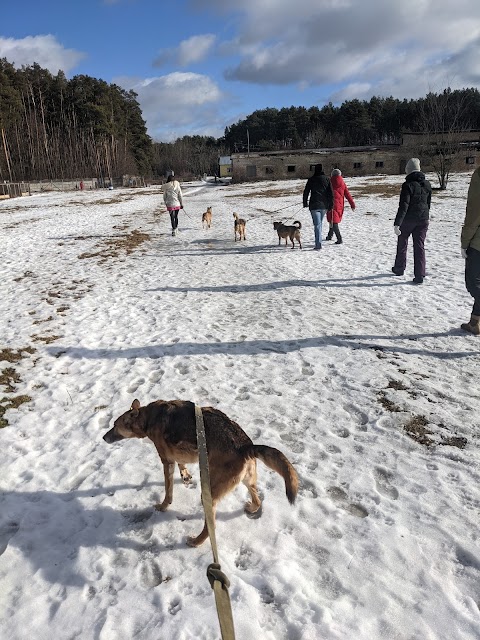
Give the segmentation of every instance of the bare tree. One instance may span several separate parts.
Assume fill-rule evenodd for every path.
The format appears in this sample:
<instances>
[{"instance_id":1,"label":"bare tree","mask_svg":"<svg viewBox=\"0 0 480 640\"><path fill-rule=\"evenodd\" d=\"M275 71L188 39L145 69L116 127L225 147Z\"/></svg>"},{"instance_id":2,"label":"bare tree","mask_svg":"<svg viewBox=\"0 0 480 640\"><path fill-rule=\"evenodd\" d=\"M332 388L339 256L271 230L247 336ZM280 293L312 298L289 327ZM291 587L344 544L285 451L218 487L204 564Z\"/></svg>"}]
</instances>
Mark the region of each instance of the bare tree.
<instances>
[{"instance_id":1,"label":"bare tree","mask_svg":"<svg viewBox=\"0 0 480 640\"><path fill-rule=\"evenodd\" d=\"M427 159L438 178L440 189L446 189L452 168L462 146L462 134L469 129L466 106L465 93L446 88L441 94L430 93L419 103L419 119L421 130L424 136L424 141L419 146L419 152L422 157Z\"/></svg>"}]
</instances>

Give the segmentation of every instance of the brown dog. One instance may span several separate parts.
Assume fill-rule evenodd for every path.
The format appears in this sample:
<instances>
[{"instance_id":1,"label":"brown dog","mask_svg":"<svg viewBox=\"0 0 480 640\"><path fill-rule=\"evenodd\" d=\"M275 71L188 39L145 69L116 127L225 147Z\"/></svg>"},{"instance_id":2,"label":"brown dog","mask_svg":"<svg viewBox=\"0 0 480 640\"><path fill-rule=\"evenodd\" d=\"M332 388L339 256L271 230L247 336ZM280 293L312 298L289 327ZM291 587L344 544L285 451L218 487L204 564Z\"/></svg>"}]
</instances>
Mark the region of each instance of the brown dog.
<instances>
[{"instance_id":1,"label":"brown dog","mask_svg":"<svg viewBox=\"0 0 480 640\"><path fill-rule=\"evenodd\" d=\"M206 212L202 214L202 228L206 228L205 227L209 228L211 227L212 217L212 207L208 207Z\"/></svg>"},{"instance_id":2,"label":"brown dog","mask_svg":"<svg viewBox=\"0 0 480 640\"><path fill-rule=\"evenodd\" d=\"M202 407L207 446L211 488L214 516L218 501L233 489L240 482L246 485L251 499L245 506L245 511L250 515L259 511L261 504L256 485L256 457L283 477L289 502L294 503L298 489L298 476L292 465L284 455L275 448L254 444L241 427L220 411L211 407ZM156 510L165 511L172 502L174 466L178 463L184 480L184 472L189 476L184 464L198 461L198 456L195 415L195 406L192 402L176 400L170 401L159 400L141 408L139 400L134 400L131 409L116 419L113 428L102 437L108 444L127 438L149 438L153 441L164 467L165 487L165 497L162 503L155 505ZM198 546L208 538L207 522L198 537L189 537L186 542L191 546Z\"/></svg>"},{"instance_id":3,"label":"brown dog","mask_svg":"<svg viewBox=\"0 0 480 640\"><path fill-rule=\"evenodd\" d=\"M281 222L273 222L273 228L277 231L279 240L278 244L281 245L281 239L285 239L285 244L286 246L289 238L293 246L290 248L294 249L295 245L294 241L296 239L298 243L301 250L302 248L300 237L300 230L302 226L300 221L296 221L291 225L285 225Z\"/></svg>"},{"instance_id":4,"label":"brown dog","mask_svg":"<svg viewBox=\"0 0 480 640\"><path fill-rule=\"evenodd\" d=\"M245 234L246 224L246 220L238 217L237 213L233 213L234 221L234 228L235 242L237 239L237 233L239 237L239 240L246 240Z\"/></svg>"}]
</instances>

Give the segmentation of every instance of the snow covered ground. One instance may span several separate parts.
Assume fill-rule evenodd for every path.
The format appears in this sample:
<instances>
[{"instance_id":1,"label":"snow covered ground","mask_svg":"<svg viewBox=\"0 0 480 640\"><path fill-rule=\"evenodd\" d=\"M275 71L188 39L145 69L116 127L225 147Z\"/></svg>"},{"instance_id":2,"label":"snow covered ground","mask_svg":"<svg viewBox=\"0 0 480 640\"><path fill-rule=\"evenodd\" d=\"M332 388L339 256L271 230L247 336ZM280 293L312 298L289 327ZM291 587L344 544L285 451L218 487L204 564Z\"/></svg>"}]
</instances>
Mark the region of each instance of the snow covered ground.
<instances>
[{"instance_id":1,"label":"snow covered ground","mask_svg":"<svg viewBox=\"0 0 480 640\"><path fill-rule=\"evenodd\" d=\"M264 499L262 518L250 520L242 513L247 490L242 485L221 502L217 518L217 538L222 567L229 577L237 640L469 640L480 637L480 440L479 339L458 329L470 316L472 302L464 287L459 240L470 174L456 174L445 192L434 192L427 246L427 278L422 286L414 286L411 249L405 278L391 275L396 240L392 226L403 176L346 179L358 206L354 214L347 208L342 227L344 245L325 244L321 252L314 251L310 213L301 207L302 180L225 186L200 183L184 184L185 212L180 214L180 234L173 239L159 189L41 194L0 203L2 258L0 285L0 406L6 409L0 434L0 639L5 640L164 640L217 639L220 635L213 594L204 572L212 557L209 542L196 550L185 546L186 535L197 534L203 525L198 466L191 466L195 486L184 489L176 472L173 507L163 514L152 509L163 496L163 471L152 444L142 439L107 445L101 437L137 397L143 405L157 399L185 399L219 408L240 424L255 442L280 448L297 468L301 485L295 506L288 505L282 479L258 462L259 489ZM278 248L273 220L301 220L304 250ZM247 240L240 243L233 240L233 211L247 219ZM213 206L213 228L202 231L200 214Z\"/></svg>"}]
</instances>

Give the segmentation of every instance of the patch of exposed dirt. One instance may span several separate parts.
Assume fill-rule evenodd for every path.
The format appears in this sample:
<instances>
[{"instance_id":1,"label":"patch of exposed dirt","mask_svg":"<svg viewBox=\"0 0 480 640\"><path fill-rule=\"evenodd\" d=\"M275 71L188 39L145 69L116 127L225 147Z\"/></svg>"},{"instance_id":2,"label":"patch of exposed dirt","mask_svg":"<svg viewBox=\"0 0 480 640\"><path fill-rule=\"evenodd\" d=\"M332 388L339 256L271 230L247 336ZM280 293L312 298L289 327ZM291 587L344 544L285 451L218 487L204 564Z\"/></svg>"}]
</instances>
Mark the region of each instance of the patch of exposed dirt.
<instances>
[{"instance_id":1,"label":"patch of exposed dirt","mask_svg":"<svg viewBox=\"0 0 480 640\"><path fill-rule=\"evenodd\" d=\"M374 196L382 198L391 198L395 196L400 196L401 185L376 183L369 183L357 186L354 189L350 190L353 198L370 196Z\"/></svg>"},{"instance_id":2,"label":"patch of exposed dirt","mask_svg":"<svg viewBox=\"0 0 480 640\"><path fill-rule=\"evenodd\" d=\"M279 188L265 189L251 192L247 191L243 194L239 194L225 195L225 198L250 198L255 197L262 198L269 197L267 198L288 197L294 195L302 195L304 187L302 184L301 186L293 187L291 189Z\"/></svg>"},{"instance_id":3,"label":"patch of exposed dirt","mask_svg":"<svg viewBox=\"0 0 480 640\"><path fill-rule=\"evenodd\" d=\"M377 392L377 399L380 404L388 411L393 413L394 412L400 412L403 410L392 401L388 399L384 391Z\"/></svg>"},{"instance_id":4,"label":"patch of exposed dirt","mask_svg":"<svg viewBox=\"0 0 480 640\"><path fill-rule=\"evenodd\" d=\"M0 400L0 428L8 427L8 421L3 417L7 410L12 409L16 409L23 404L31 401L33 399L27 395L21 395L16 397L8 398L5 397Z\"/></svg>"},{"instance_id":5,"label":"patch of exposed dirt","mask_svg":"<svg viewBox=\"0 0 480 640\"><path fill-rule=\"evenodd\" d=\"M144 243L150 240L150 235L135 229L130 233L125 235L121 235L106 239L99 247L97 251L81 253L78 257L80 259L99 258L101 263L105 262L108 258L117 258L119 254L125 252L127 256L139 248Z\"/></svg>"},{"instance_id":6,"label":"patch of exposed dirt","mask_svg":"<svg viewBox=\"0 0 480 640\"><path fill-rule=\"evenodd\" d=\"M426 417L422 415L415 415L404 425L404 429L408 436L418 443L428 447L437 445L440 446L453 446L461 449L465 448L468 442L466 437L454 435L445 435L439 431L435 431L427 427L430 423ZM444 424L439 424L437 429L449 430Z\"/></svg>"},{"instance_id":7,"label":"patch of exposed dirt","mask_svg":"<svg viewBox=\"0 0 480 640\"><path fill-rule=\"evenodd\" d=\"M35 334L34 333L31 337L32 340L36 342L42 342L45 344L49 344L63 337L64 336L54 335L48 335L42 336Z\"/></svg>"},{"instance_id":8,"label":"patch of exposed dirt","mask_svg":"<svg viewBox=\"0 0 480 640\"><path fill-rule=\"evenodd\" d=\"M0 428L8 427L8 422L4 417L5 412L10 409L18 408L21 404L31 401L30 396L24 395L20 395L15 397L3 397L0 401ZM0 373L0 385L4 386L3 393L13 393L15 390L15 386L21 382L21 378L17 371L12 367L6 367ZM27 347L15 350L8 348L0 349L0 360L5 360L12 363L17 363L24 358L34 353L35 349L32 347Z\"/></svg>"},{"instance_id":9,"label":"patch of exposed dirt","mask_svg":"<svg viewBox=\"0 0 480 640\"><path fill-rule=\"evenodd\" d=\"M21 380L20 376L13 367L9 367L4 369L0 373L0 385L5 387L4 391L9 393L13 392L15 388L13 385L19 383Z\"/></svg>"},{"instance_id":10,"label":"patch of exposed dirt","mask_svg":"<svg viewBox=\"0 0 480 640\"><path fill-rule=\"evenodd\" d=\"M395 380L390 380L387 386L387 388L391 388L397 390L408 390L408 387L404 385L401 381Z\"/></svg>"},{"instance_id":11,"label":"patch of exposed dirt","mask_svg":"<svg viewBox=\"0 0 480 640\"><path fill-rule=\"evenodd\" d=\"M17 363L25 357L27 357L23 354L33 354L36 350L32 347L27 347L23 348L17 349L16 350L9 348L0 348L0 361L6 361L12 363Z\"/></svg>"}]
</instances>

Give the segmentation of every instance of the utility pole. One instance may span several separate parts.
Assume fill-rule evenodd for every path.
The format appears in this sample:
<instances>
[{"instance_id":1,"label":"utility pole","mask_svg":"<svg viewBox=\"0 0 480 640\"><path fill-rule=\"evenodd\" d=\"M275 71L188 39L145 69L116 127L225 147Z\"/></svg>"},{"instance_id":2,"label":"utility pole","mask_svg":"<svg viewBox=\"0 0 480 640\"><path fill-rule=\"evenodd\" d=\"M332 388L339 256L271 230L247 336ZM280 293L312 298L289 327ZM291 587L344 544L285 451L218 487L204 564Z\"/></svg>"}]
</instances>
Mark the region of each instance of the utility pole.
<instances>
[{"instance_id":1,"label":"utility pole","mask_svg":"<svg viewBox=\"0 0 480 640\"><path fill-rule=\"evenodd\" d=\"M247 154L249 157L250 150L250 146L249 131L247 127Z\"/></svg>"}]
</instances>

